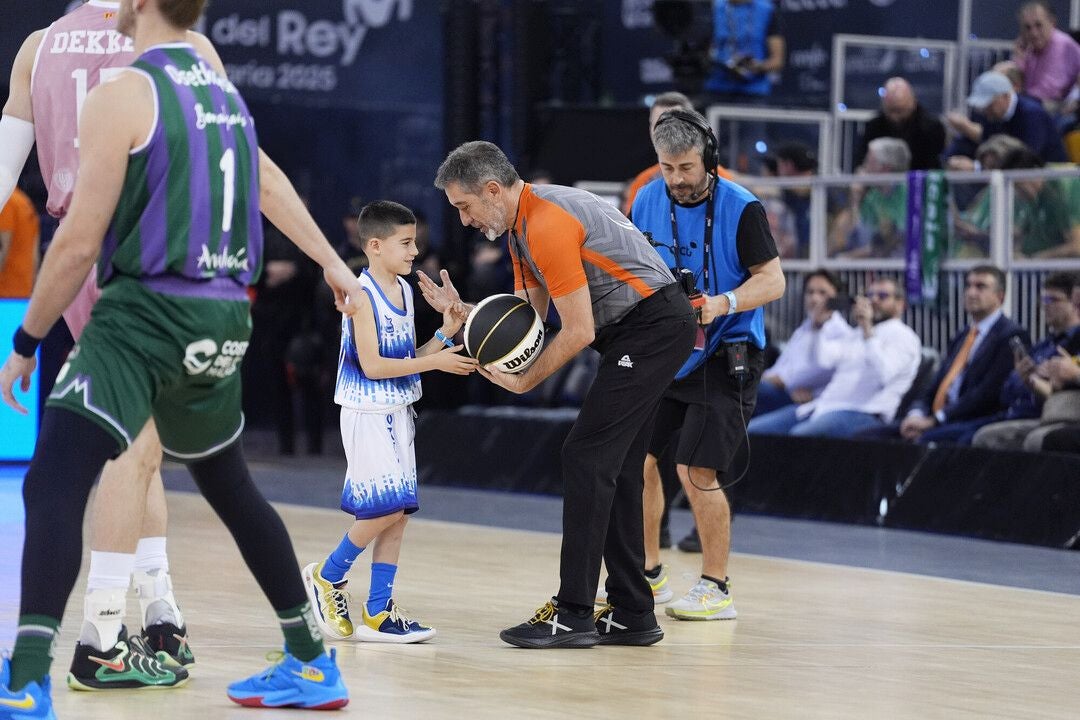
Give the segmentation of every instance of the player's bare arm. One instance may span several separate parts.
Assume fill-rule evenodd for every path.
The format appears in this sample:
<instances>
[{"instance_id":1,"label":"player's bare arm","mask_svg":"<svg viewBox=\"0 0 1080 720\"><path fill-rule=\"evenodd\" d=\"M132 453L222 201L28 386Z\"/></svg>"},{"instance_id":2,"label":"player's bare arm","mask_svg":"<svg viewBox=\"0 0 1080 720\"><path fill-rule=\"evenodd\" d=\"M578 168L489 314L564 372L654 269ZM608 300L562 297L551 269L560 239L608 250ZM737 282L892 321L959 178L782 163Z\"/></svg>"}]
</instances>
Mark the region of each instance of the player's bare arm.
<instances>
[{"instance_id":1,"label":"player's bare arm","mask_svg":"<svg viewBox=\"0 0 1080 720\"><path fill-rule=\"evenodd\" d=\"M150 133L154 120L154 99L150 86L141 76L128 72L113 82L101 85L88 94L80 120L80 168L66 220L57 231L51 246L55 250L46 254L22 326L24 332L35 338L43 338L72 301L97 258L106 232L113 216L122 188L130 150L142 144ZM0 372L0 399L23 414L27 411L14 397L12 390L17 379L23 391L28 390L36 359L19 355L13 349Z\"/></svg>"},{"instance_id":2,"label":"player's bare arm","mask_svg":"<svg viewBox=\"0 0 1080 720\"><path fill-rule=\"evenodd\" d=\"M374 380L400 377L436 369L456 374L468 374L476 370L476 360L460 354L461 346L445 348L421 357L400 359L384 357L380 354L378 332L371 303L366 293L361 291L358 297L356 312L350 317L353 324L353 337L356 347L361 368L366 376Z\"/></svg>"},{"instance_id":3,"label":"player's bare arm","mask_svg":"<svg viewBox=\"0 0 1080 720\"><path fill-rule=\"evenodd\" d=\"M44 337L72 300L96 260L122 190L130 150L144 143L152 129L154 118L154 99L150 86L143 77L127 71L115 81L98 86L88 94L80 120L80 168L66 220L57 231L51 246L56 251L47 253L23 325L26 332L35 337Z\"/></svg>"},{"instance_id":4,"label":"player's bare arm","mask_svg":"<svg viewBox=\"0 0 1080 720\"><path fill-rule=\"evenodd\" d=\"M0 118L0 207L5 205L21 173L34 142L33 120L30 87L34 58L45 31L36 31L25 40L14 61L10 77L10 90Z\"/></svg>"},{"instance_id":5,"label":"player's bare arm","mask_svg":"<svg viewBox=\"0 0 1080 720\"><path fill-rule=\"evenodd\" d=\"M333 289L337 310L351 315L356 308L348 299L359 297L362 292L361 285L352 272L337 254L318 226L289 179L260 147L259 153L260 193L260 208L264 216L295 245L323 268L325 281ZM227 77L224 64L213 45L205 36L189 30L188 39L198 54L206 59L220 76Z\"/></svg>"}]
</instances>

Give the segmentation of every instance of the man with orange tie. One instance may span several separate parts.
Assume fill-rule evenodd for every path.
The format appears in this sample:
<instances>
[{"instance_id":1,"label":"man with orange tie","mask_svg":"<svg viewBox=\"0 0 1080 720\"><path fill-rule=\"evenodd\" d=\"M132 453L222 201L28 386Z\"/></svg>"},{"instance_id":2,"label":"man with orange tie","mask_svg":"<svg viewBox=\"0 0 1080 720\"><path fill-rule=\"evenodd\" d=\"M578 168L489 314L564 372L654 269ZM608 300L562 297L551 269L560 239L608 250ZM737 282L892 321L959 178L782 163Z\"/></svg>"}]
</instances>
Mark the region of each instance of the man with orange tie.
<instances>
[{"instance_id":1,"label":"man with orange tie","mask_svg":"<svg viewBox=\"0 0 1080 720\"><path fill-rule=\"evenodd\" d=\"M993 421L995 414L1001 410L1000 397L1003 385L1014 364L1013 353L1009 343L1010 337L1019 336L1027 348L1031 346L1029 333L1002 313L1007 278L1000 269L991 265L982 265L969 270L965 280L964 306L972 322L950 341L948 352L928 392L915 403L900 425L900 434L906 439L923 443L930 442L969 445L974 434L980 427Z\"/></svg>"}]
</instances>

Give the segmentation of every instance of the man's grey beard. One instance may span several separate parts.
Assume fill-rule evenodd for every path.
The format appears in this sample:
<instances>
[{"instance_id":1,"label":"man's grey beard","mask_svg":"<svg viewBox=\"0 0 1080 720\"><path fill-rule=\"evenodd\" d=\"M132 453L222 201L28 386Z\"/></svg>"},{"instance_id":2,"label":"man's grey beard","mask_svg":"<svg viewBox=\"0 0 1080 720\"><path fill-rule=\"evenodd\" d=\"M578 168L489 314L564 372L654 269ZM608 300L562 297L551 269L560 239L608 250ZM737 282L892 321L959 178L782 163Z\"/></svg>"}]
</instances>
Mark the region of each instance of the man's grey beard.
<instances>
[{"instance_id":1,"label":"man's grey beard","mask_svg":"<svg viewBox=\"0 0 1080 720\"><path fill-rule=\"evenodd\" d=\"M501 232L497 232L491 228L487 228L484 232L485 236L489 241L493 242L497 241L502 234Z\"/></svg>"}]
</instances>

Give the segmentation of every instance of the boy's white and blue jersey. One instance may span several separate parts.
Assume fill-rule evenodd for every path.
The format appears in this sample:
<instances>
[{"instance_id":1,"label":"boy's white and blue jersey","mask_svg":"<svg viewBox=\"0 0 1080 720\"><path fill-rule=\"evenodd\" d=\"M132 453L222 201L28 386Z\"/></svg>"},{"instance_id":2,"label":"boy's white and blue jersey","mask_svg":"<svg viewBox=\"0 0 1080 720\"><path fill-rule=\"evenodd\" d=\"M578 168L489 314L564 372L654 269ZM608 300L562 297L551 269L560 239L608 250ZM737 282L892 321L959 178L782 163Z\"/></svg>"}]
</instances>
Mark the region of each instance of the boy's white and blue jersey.
<instances>
[{"instance_id":1,"label":"boy's white and blue jersey","mask_svg":"<svg viewBox=\"0 0 1080 720\"><path fill-rule=\"evenodd\" d=\"M344 317L334 401L341 405L341 432L348 466L341 499L341 509L359 519L380 517L403 510L410 514L418 509L414 444L415 430L411 405L421 397L420 374L374 380L365 375L359 361L352 324L348 317ZM389 301L366 269L358 279L369 297L376 324L380 355L387 358L404 359L416 356L413 296L410 287L399 277L405 308L399 308Z\"/></svg>"},{"instance_id":2,"label":"boy's white and blue jersey","mask_svg":"<svg viewBox=\"0 0 1080 720\"><path fill-rule=\"evenodd\" d=\"M348 316L343 316L341 341L334 400L341 406L365 412L379 412L409 405L420 399L422 392L420 374L384 379L370 379L363 373L354 339L352 323ZM400 359L416 357L416 349L413 297L411 287L401 278L396 279L402 288L405 308L399 308L389 301L379 286L365 269L358 279L369 298L374 313L381 357Z\"/></svg>"},{"instance_id":3,"label":"boy's white and blue jersey","mask_svg":"<svg viewBox=\"0 0 1080 720\"><path fill-rule=\"evenodd\" d=\"M743 187L719 177L716 182L708 288L704 281L704 255L703 240L706 224L707 201L688 206L674 204L679 240L679 263L675 260L670 209L672 205L663 178L658 178L644 187L637 195L632 208L631 219L641 231L650 233L661 257L674 272L680 266L694 273L697 287L707 295L715 296L742 285L750 276L749 270L741 264L736 238L744 210L758 199ZM762 308L716 318L706 329L706 350L694 350L675 378L682 379L697 369L718 350L721 342L749 341L762 350L765 346L764 313Z\"/></svg>"}]
</instances>

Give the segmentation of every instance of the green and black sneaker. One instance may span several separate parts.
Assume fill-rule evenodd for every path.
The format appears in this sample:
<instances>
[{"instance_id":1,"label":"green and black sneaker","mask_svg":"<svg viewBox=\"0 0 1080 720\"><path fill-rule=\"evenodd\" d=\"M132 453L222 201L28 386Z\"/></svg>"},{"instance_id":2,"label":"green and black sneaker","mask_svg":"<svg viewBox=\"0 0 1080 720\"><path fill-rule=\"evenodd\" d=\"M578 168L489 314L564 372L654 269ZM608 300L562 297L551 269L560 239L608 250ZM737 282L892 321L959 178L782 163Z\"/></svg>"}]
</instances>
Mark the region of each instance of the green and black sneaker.
<instances>
[{"instance_id":1,"label":"green and black sneaker","mask_svg":"<svg viewBox=\"0 0 1080 720\"><path fill-rule=\"evenodd\" d=\"M93 691L120 689L171 688L184 684L190 678L187 670L181 667L166 667L140 637L128 638L123 631L118 641L109 651L102 652L91 646L77 643L70 671L67 677L67 685L74 690Z\"/></svg>"},{"instance_id":2,"label":"green and black sneaker","mask_svg":"<svg viewBox=\"0 0 1080 720\"><path fill-rule=\"evenodd\" d=\"M159 623L143 628L142 637L151 652L165 665L172 668L181 667L192 667L195 663L195 659L189 645L186 627L178 627L171 623Z\"/></svg>"}]
</instances>

